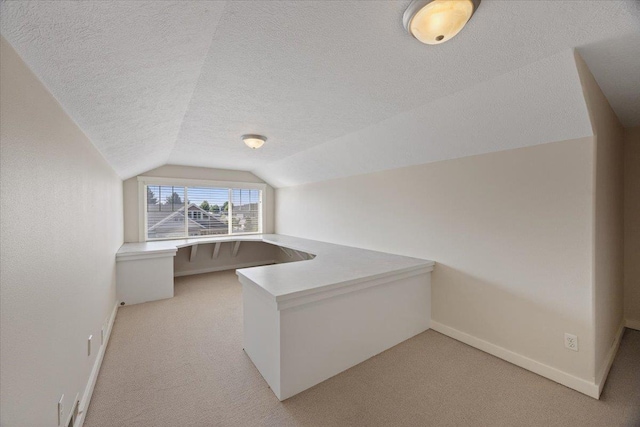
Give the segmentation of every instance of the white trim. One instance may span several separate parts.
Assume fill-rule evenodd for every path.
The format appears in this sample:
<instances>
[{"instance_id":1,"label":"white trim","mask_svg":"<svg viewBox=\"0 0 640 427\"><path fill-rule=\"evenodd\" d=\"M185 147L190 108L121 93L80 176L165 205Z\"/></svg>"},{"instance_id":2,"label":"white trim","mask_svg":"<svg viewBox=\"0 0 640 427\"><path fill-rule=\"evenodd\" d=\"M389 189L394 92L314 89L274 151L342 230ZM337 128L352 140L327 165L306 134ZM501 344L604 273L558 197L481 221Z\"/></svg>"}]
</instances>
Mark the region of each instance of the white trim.
<instances>
[{"instance_id":1,"label":"white trim","mask_svg":"<svg viewBox=\"0 0 640 427\"><path fill-rule=\"evenodd\" d=\"M597 384L565 372L504 348L437 322L432 319L430 327L434 330L492 355L537 374L596 399L599 399L599 388Z\"/></svg>"},{"instance_id":2,"label":"white trim","mask_svg":"<svg viewBox=\"0 0 640 427\"><path fill-rule=\"evenodd\" d=\"M604 362L600 368L599 373L596 377L597 379L596 383L598 387L598 396L599 396L603 388L612 365L620 345L622 336L624 332L625 326L624 320L620 325L616 334L615 338Z\"/></svg>"},{"instance_id":3,"label":"white trim","mask_svg":"<svg viewBox=\"0 0 640 427\"><path fill-rule=\"evenodd\" d=\"M142 181L138 181L138 210L139 242L144 242L146 239L147 222L147 218L145 214L146 211L147 197L146 185Z\"/></svg>"},{"instance_id":4,"label":"white trim","mask_svg":"<svg viewBox=\"0 0 640 427\"><path fill-rule=\"evenodd\" d=\"M82 427L84 422L85 418L91 399L107 346L116 316L119 305L118 305L117 301L111 313L106 332L105 330L104 342L101 346L98 354L94 363L94 365L78 409L78 417L75 422L74 427Z\"/></svg>"},{"instance_id":5,"label":"white trim","mask_svg":"<svg viewBox=\"0 0 640 427\"><path fill-rule=\"evenodd\" d=\"M625 322L625 326L628 328L640 331L640 320L636 320L628 319Z\"/></svg>"},{"instance_id":6,"label":"white trim","mask_svg":"<svg viewBox=\"0 0 640 427\"><path fill-rule=\"evenodd\" d=\"M238 269L258 266L262 266L276 263L276 260L266 260L268 261L253 262L213 267L195 270L189 270L177 272L174 272L174 277L179 277L193 275L208 273L213 272Z\"/></svg>"},{"instance_id":7,"label":"white trim","mask_svg":"<svg viewBox=\"0 0 640 427\"><path fill-rule=\"evenodd\" d=\"M186 237L190 236L189 235L189 223L190 219L188 217L189 206L188 199L188 194L187 187L183 185L183 200L184 198L183 205L184 212L183 215L185 220L184 221L184 232Z\"/></svg>"},{"instance_id":8,"label":"white trim","mask_svg":"<svg viewBox=\"0 0 640 427\"><path fill-rule=\"evenodd\" d=\"M227 209L228 235L234 234L233 233L233 192L231 188L228 188L228 202Z\"/></svg>"},{"instance_id":9,"label":"white trim","mask_svg":"<svg viewBox=\"0 0 640 427\"><path fill-rule=\"evenodd\" d=\"M144 176L138 176L137 180L145 185L159 185L186 186L184 187L193 186L200 186L224 188L253 189L266 190L267 186L267 183L249 182L224 181L175 178L158 177Z\"/></svg>"},{"instance_id":10,"label":"white trim","mask_svg":"<svg viewBox=\"0 0 640 427\"><path fill-rule=\"evenodd\" d=\"M265 197L266 189L259 193L259 215L262 220L259 224L259 232L263 234L265 224L267 220L265 213L265 211L263 208L263 198Z\"/></svg>"}]
</instances>

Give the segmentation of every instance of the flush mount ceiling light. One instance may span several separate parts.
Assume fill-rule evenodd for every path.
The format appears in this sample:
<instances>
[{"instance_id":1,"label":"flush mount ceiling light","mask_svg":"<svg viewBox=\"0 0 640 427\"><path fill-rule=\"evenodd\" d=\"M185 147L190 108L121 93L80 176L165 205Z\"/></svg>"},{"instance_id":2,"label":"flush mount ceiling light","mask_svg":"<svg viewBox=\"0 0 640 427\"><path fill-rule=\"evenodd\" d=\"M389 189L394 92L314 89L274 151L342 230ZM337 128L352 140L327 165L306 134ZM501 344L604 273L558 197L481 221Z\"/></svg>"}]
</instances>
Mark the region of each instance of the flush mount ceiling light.
<instances>
[{"instance_id":1,"label":"flush mount ceiling light","mask_svg":"<svg viewBox=\"0 0 640 427\"><path fill-rule=\"evenodd\" d=\"M413 36L421 42L427 44L438 44L443 43L457 35L470 19L480 4L481 0L413 0L403 15L403 23L406 30Z\"/></svg>"},{"instance_id":2,"label":"flush mount ceiling light","mask_svg":"<svg viewBox=\"0 0 640 427\"><path fill-rule=\"evenodd\" d=\"M252 134L247 134L242 136L242 139L246 145L250 148L254 149L258 149L259 148L266 142L267 138L264 136Z\"/></svg>"}]
</instances>

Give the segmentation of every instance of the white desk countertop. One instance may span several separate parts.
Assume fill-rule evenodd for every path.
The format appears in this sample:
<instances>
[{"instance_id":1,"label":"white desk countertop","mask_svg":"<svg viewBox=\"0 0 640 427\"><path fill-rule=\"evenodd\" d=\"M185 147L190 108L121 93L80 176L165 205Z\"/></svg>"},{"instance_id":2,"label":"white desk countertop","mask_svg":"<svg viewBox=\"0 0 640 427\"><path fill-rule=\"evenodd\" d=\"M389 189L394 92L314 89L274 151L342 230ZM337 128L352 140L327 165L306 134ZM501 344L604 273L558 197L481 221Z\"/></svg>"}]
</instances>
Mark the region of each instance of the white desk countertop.
<instances>
[{"instance_id":1,"label":"white desk countertop","mask_svg":"<svg viewBox=\"0 0 640 427\"><path fill-rule=\"evenodd\" d=\"M256 241L260 242L264 241L263 237L272 235L258 234L244 235L198 238L166 240L161 240L138 243L124 243L117 252L116 256L118 260L145 255L165 253L175 253L179 248L202 244L222 243L226 242L247 241Z\"/></svg>"},{"instance_id":2,"label":"white desk countertop","mask_svg":"<svg viewBox=\"0 0 640 427\"><path fill-rule=\"evenodd\" d=\"M209 244L221 242L254 241L262 242L315 255L314 259L310 260L247 268L237 270L238 275L252 282L265 291L274 300L279 303L290 299L294 299L321 292L325 292L403 273L431 271L435 263L432 261L346 246L276 234L247 235L157 241L141 243L126 243L118 250L117 257L119 261L147 255L175 254L178 248L201 244Z\"/></svg>"}]
</instances>

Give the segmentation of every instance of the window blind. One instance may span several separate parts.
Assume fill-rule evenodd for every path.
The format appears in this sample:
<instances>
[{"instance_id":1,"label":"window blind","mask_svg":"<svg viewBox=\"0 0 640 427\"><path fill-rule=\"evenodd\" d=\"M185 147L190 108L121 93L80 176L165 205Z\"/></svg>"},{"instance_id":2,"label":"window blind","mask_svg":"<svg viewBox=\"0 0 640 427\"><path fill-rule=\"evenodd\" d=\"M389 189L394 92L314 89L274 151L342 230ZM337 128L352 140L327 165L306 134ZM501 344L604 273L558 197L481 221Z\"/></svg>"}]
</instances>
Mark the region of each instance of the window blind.
<instances>
[{"instance_id":1,"label":"window blind","mask_svg":"<svg viewBox=\"0 0 640 427\"><path fill-rule=\"evenodd\" d=\"M229 234L229 189L225 188L201 187L187 187L188 203L188 237L212 235L220 235Z\"/></svg>"},{"instance_id":2,"label":"window blind","mask_svg":"<svg viewBox=\"0 0 640 427\"><path fill-rule=\"evenodd\" d=\"M174 238L183 237L185 228L184 201L185 199L185 191L184 187L167 186L147 186L146 203L147 229L147 239Z\"/></svg>"},{"instance_id":3,"label":"window blind","mask_svg":"<svg viewBox=\"0 0 640 427\"><path fill-rule=\"evenodd\" d=\"M262 231L262 191L258 189L232 188L200 186L145 185L146 191L145 204L146 236L147 240L179 238L218 235L224 235L248 233L258 233Z\"/></svg>"},{"instance_id":4,"label":"window blind","mask_svg":"<svg viewBox=\"0 0 640 427\"><path fill-rule=\"evenodd\" d=\"M246 189L232 189L232 210L233 214L232 227L232 233L259 232L261 212L260 190Z\"/></svg>"}]
</instances>

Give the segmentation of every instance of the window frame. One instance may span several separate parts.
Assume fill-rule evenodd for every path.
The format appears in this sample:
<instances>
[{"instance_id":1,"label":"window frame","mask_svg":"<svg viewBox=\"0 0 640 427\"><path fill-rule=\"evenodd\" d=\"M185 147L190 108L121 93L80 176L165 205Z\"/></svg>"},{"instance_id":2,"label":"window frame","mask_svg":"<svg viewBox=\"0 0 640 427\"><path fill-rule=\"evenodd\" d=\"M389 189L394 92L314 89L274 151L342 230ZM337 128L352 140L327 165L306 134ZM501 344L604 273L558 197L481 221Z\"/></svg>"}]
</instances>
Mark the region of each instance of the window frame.
<instances>
[{"instance_id":1,"label":"window frame","mask_svg":"<svg viewBox=\"0 0 640 427\"><path fill-rule=\"evenodd\" d=\"M267 184L263 183L210 180L138 176L138 213L139 241L144 242L173 240L211 238L211 236L189 236L187 230L188 218L188 194L187 187L201 187L224 188L229 189L229 218L233 216L232 190L237 189L260 190L259 211L259 223L257 232L242 232L232 233L232 220L229 221L229 233L216 236L223 237L262 234L266 220L266 208L265 210ZM157 185L162 186L185 187L185 193L184 201L185 211L185 235L181 237L157 238L149 239L147 235L147 186L155 186Z\"/></svg>"}]
</instances>

